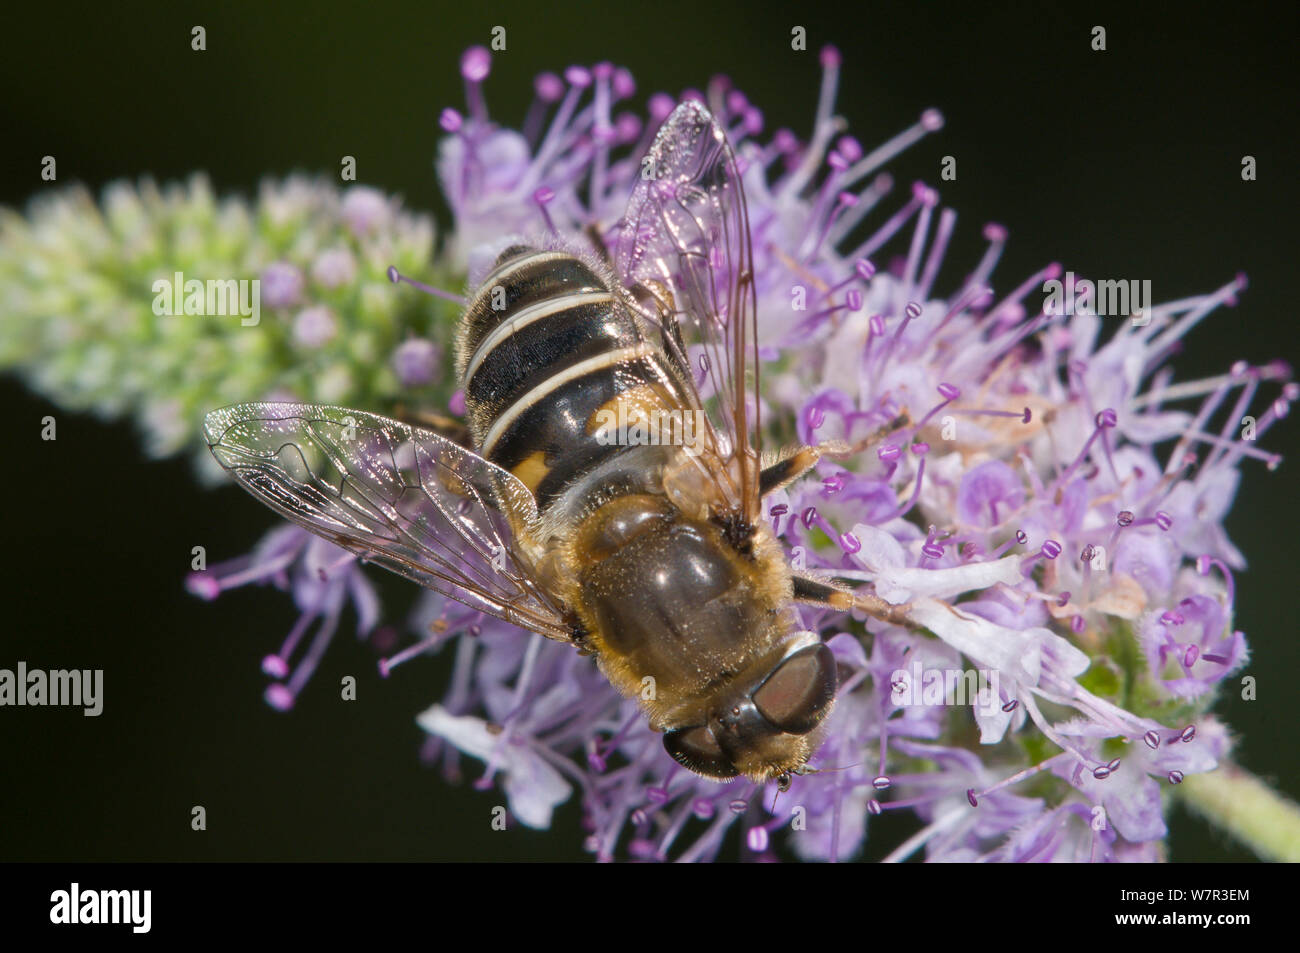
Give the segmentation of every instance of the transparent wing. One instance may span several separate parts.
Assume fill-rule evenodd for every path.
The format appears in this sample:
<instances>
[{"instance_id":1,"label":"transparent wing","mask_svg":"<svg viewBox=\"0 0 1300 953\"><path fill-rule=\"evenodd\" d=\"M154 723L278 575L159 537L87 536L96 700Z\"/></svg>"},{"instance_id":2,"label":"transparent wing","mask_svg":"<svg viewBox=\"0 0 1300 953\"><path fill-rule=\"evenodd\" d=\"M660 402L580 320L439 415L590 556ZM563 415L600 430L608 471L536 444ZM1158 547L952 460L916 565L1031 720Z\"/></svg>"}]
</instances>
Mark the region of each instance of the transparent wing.
<instances>
[{"instance_id":1,"label":"transparent wing","mask_svg":"<svg viewBox=\"0 0 1300 953\"><path fill-rule=\"evenodd\" d=\"M346 408L290 403L248 403L215 411L205 418L205 436L215 458L246 489L289 520L338 545L470 607L561 641L572 635L553 603L515 558L508 541L538 519L534 497L517 478L443 436L401 422Z\"/></svg>"},{"instance_id":2,"label":"transparent wing","mask_svg":"<svg viewBox=\"0 0 1300 953\"><path fill-rule=\"evenodd\" d=\"M664 123L642 165L641 174L620 227L614 262L644 318L662 327L665 346L687 370L702 406L709 412L715 449L729 464L720 478L731 484L723 489L748 521L756 520L759 512L758 463L760 455L756 308L751 241L741 175L723 130L703 104L689 100L679 105Z\"/></svg>"}]
</instances>

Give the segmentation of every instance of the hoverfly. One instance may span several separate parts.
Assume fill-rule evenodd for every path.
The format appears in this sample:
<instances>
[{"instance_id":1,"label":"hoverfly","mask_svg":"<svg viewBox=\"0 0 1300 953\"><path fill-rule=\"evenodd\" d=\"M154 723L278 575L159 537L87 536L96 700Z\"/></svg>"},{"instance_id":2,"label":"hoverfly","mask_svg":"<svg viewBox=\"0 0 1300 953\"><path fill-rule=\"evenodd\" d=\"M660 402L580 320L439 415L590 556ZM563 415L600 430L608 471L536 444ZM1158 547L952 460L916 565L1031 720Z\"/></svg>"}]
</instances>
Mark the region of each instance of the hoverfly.
<instances>
[{"instance_id":1,"label":"hoverfly","mask_svg":"<svg viewBox=\"0 0 1300 953\"><path fill-rule=\"evenodd\" d=\"M694 772L719 780L739 775L788 787L791 773L804 773L838 689L834 656L814 632L797 631L794 602L863 610L897 622L904 608L792 571L770 527L761 518L761 497L806 473L831 446L803 447L763 458L759 442L756 301L749 223L738 163L719 124L702 104L687 100L668 117L652 144L614 243L612 264L577 251L516 245L505 250L468 304L458 333L457 372L465 394L471 448L433 431L356 410L300 404L250 403L212 412L204 424L209 448L241 485L286 518L350 551L472 608L592 654L606 678L625 696L636 695L671 756ZM703 421L688 441L631 439L663 417Z\"/></svg>"}]
</instances>

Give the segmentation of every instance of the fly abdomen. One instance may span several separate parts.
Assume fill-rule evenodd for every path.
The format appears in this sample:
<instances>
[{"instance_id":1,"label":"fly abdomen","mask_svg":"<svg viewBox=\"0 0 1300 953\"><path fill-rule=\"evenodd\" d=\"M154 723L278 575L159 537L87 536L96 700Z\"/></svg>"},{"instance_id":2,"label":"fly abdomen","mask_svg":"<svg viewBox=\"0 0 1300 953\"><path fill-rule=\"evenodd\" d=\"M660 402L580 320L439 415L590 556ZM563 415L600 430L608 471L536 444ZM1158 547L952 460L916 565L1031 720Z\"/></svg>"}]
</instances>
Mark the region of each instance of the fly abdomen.
<instances>
[{"instance_id":1,"label":"fly abdomen","mask_svg":"<svg viewBox=\"0 0 1300 953\"><path fill-rule=\"evenodd\" d=\"M601 355L627 350L638 345L636 329L615 310L613 297L605 292L569 293L519 309L487 335L469 363L464 377L466 401L473 401L486 417L496 419L520 398L536 390L551 377Z\"/></svg>"},{"instance_id":2,"label":"fly abdomen","mask_svg":"<svg viewBox=\"0 0 1300 953\"><path fill-rule=\"evenodd\" d=\"M630 400L640 406L680 407L684 390L661 351L649 343L648 334L604 278L575 256L561 251L541 251L516 247L503 254L473 299L463 322L458 358L471 432L480 454L519 477L534 493L543 511L575 480L627 448L616 439L597 439L602 411L617 415L619 401Z\"/></svg>"}]
</instances>

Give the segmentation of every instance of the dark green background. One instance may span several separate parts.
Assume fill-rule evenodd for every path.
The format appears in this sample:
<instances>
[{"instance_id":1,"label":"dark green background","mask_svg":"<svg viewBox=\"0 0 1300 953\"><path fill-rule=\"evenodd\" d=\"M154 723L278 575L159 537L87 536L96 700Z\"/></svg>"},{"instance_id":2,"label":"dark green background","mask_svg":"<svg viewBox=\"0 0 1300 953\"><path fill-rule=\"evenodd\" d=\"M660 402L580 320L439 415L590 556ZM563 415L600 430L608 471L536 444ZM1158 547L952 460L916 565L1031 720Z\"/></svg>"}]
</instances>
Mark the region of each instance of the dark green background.
<instances>
[{"instance_id":1,"label":"dark green background","mask_svg":"<svg viewBox=\"0 0 1300 953\"><path fill-rule=\"evenodd\" d=\"M961 215L945 274L951 285L978 259L982 223L1000 220L1013 236L997 275L1003 289L1053 258L1090 275L1151 278L1157 300L1213 290L1244 269L1252 280L1239 308L1219 311L1193 335L1178 363L1180 380L1220 371L1234 359L1294 358L1296 182L1294 27L1259 8L1182 6L1148 11L1034 4L996 10L912 4L903 7L648 2L616 5L465 4L157 5L33 6L5 15L2 200L16 206L41 190L40 157L56 155L61 185L151 174L163 181L205 168L222 191L252 192L260 176L302 170L335 173L344 154L357 156L359 177L447 220L432 171L439 109L463 103L457 58L499 24L508 28L508 51L496 56L486 95L495 116L520 122L536 71L607 59L630 66L639 81L638 104L654 89L679 90L725 71L765 110L769 130L785 124L806 136L818 87L817 47L834 41L846 56L839 109L868 148L911 123L925 106L941 107L948 124L892 168L901 185L924 176ZM350 639L350 620L294 713L278 715L261 703L260 657L275 647L294 618L288 598L269 590L244 590L205 605L182 591L191 546L204 544L214 560L243 552L271 521L237 490L198 491L184 462L145 463L130 428L61 414L57 443L38 441L39 419L52 408L4 380L5 608L0 665L106 668L106 710L97 720L71 710L0 710L0 859L580 859L577 808L567 805L550 833L489 830L489 812L504 796L446 784L418 764L415 714L438 696L447 673L443 660L416 663L381 685L370 649ZM1294 458L1273 475L1251 461L1227 529L1252 562L1238 578L1238 623L1251 640L1259 701L1228 700L1221 710L1242 736L1240 759L1295 796L1300 789L1293 739L1297 654L1294 624L1296 422L1280 424L1264 443ZM1241 851L1178 812L1172 854L1178 860L1244 858ZM873 856L907 836L905 824L873 828ZM360 701L342 704L334 686L349 672L360 679ZM208 832L189 831L190 805L207 806ZM940 157L958 158L958 182L938 182ZM810 52L790 51L790 27L807 27ZM1257 156L1259 181L1240 181L1242 155ZM1108 27L1108 51L1089 50L1092 25ZM190 51L191 25L207 27L207 52Z\"/></svg>"}]
</instances>

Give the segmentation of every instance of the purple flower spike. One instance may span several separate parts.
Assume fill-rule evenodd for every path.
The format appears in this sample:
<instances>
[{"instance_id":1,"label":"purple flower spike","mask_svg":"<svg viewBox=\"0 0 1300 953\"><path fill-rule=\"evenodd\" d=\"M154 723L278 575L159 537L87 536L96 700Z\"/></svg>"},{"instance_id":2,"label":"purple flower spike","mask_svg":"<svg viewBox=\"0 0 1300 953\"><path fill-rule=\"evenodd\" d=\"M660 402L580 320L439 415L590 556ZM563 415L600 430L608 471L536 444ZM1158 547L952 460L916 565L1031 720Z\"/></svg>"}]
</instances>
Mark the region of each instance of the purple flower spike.
<instances>
[{"instance_id":1,"label":"purple flower spike","mask_svg":"<svg viewBox=\"0 0 1300 953\"><path fill-rule=\"evenodd\" d=\"M468 81L477 83L487 78L491 67L491 52L483 46L476 46L468 49L462 56L460 64L461 75Z\"/></svg>"},{"instance_id":2,"label":"purple flower spike","mask_svg":"<svg viewBox=\"0 0 1300 953\"><path fill-rule=\"evenodd\" d=\"M838 691L803 772L794 777L714 781L695 774L670 757L635 697L619 695L588 657L430 591L411 615L409 644L385 648L381 671L439 651L453 669L444 698L419 715L430 758L455 777L477 761L476 785L503 790L513 820L544 829L567 800L579 804L582 828L571 833L595 858L653 860L767 859L787 852L809 860L850 859L877 833L871 817L903 811L922 827L887 859L919 854L929 861L1107 861L1155 858L1166 835L1164 785L1213 769L1230 753L1230 734L1208 711L1216 693L1248 657L1244 634L1234 629L1236 573L1245 563L1222 527L1245 463L1275 465L1278 456L1256 442L1300 397L1289 368L1276 361L1190 382L1166 368L1181 335L1243 290L1237 278L1207 293L1151 306L1151 326L1099 321L1090 313L1048 313L1043 287L1066 273L1053 261L1026 275L997 274L1008 230L989 222L975 261L950 262L959 219L928 183L898 190L883 166L945 124L933 109L881 145L847 135L835 99L842 55L830 46L821 51L822 83L806 142L785 128L765 136L760 108L725 76L680 96L712 104L743 176L751 235L757 366L764 452L798 441L825 449L810 474L766 495L751 532L755 551L782 548L801 574L854 588L874 611L791 604L780 650L819 644L833 657ZM467 104L440 113L439 178L454 220L438 267L474 282L509 244L524 240L590 253L596 236L616 261L648 236L630 233L625 204L643 176L642 156L679 98L658 92L638 111L632 74L611 62L539 75L520 131L489 119L484 101L493 54L477 46L460 60ZM250 582L277 586L294 598L300 616L264 663L267 704L292 708L343 619L370 633L380 609L358 557L291 527L273 531L250 556L191 574L185 585L203 599ZM705 190L671 176L643 190L682 213L674 224L698 246L682 257L651 245L649 271L692 267L723 303L733 261L697 233ZM402 327L376 362L394 403L441 413L426 400L445 371L439 330ZM262 299L300 348L346 349L295 265L279 261L262 272ZM354 237L379 237L397 208L376 191L353 186L339 209ZM311 289L347 290L364 263L355 246L309 250ZM929 675L967 671L981 676L959 702ZM1209 423L1220 410L1257 420L1251 441ZM720 356L687 346L690 371L708 381ZM462 417L467 407L460 381L445 410ZM791 829L790 799L807 825ZM720 500L739 489L717 478ZM1196 726L1165 725L1173 711Z\"/></svg>"},{"instance_id":3,"label":"purple flower spike","mask_svg":"<svg viewBox=\"0 0 1300 953\"><path fill-rule=\"evenodd\" d=\"M463 125L463 119L459 112L453 109L447 108L442 111L439 117L439 126L446 132L453 134L459 132Z\"/></svg>"},{"instance_id":4,"label":"purple flower spike","mask_svg":"<svg viewBox=\"0 0 1300 953\"><path fill-rule=\"evenodd\" d=\"M302 310L294 320L292 333L295 344L304 349L313 350L323 346L333 339L337 330L337 321L329 308L322 306L316 306Z\"/></svg>"},{"instance_id":5,"label":"purple flower spike","mask_svg":"<svg viewBox=\"0 0 1300 953\"><path fill-rule=\"evenodd\" d=\"M1006 463L992 459L971 469L962 476L957 495L957 515L963 524L988 528L996 526L1018 511L1023 504L1026 496L1021 477Z\"/></svg>"},{"instance_id":6,"label":"purple flower spike","mask_svg":"<svg viewBox=\"0 0 1300 953\"><path fill-rule=\"evenodd\" d=\"M426 386L434 381L436 375L440 369L441 355L437 345L423 338L411 338L401 344L393 354L392 365L402 387L411 389Z\"/></svg>"},{"instance_id":7,"label":"purple flower spike","mask_svg":"<svg viewBox=\"0 0 1300 953\"><path fill-rule=\"evenodd\" d=\"M536 95L542 101L548 103L555 103L564 95L564 82L555 73L543 72L536 77L534 85Z\"/></svg>"},{"instance_id":8,"label":"purple flower spike","mask_svg":"<svg viewBox=\"0 0 1300 953\"><path fill-rule=\"evenodd\" d=\"M292 308L300 302L305 283L302 274L295 266L285 263L272 263L261 273L261 303L273 309Z\"/></svg>"},{"instance_id":9,"label":"purple flower spike","mask_svg":"<svg viewBox=\"0 0 1300 953\"><path fill-rule=\"evenodd\" d=\"M393 217L393 208L388 197L378 190L364 186L353 186L345 193L341 209L341 214L353 233L359 237L373 234L388 226Z\"/></svg>"},{"instance_id":10,"label":"purple flower spike","mask_svg":"<svg viewBox=\"0 0 1300 953\"><path fill-rule=\"evenodd\" d=\"M278 711L288 711L293 707L295 699L293 694L286 686L277 683L267 687L265 694L265 699L268 705Z\"/></svg>"}]
</instances>

